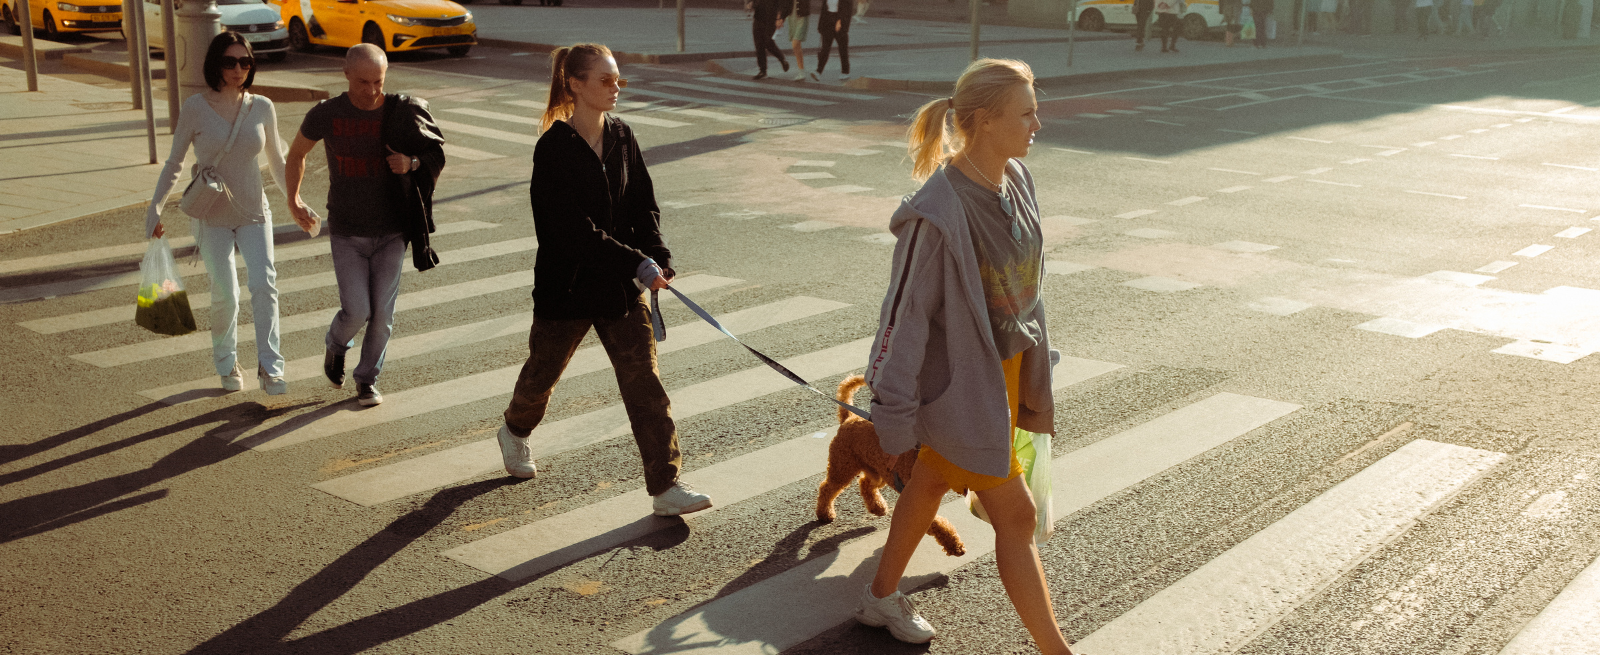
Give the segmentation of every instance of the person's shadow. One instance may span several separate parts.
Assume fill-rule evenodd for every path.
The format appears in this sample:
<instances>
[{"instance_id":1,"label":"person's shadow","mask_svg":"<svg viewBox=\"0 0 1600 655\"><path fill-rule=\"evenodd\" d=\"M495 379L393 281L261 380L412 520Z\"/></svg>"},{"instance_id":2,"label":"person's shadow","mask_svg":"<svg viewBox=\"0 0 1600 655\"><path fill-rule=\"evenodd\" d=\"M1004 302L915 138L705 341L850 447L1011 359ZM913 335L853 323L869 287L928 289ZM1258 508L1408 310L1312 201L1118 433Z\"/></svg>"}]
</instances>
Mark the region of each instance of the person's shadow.
<instances>
[{"instance_id":1,"label":"person's shadow","mask_svg":"<svg viewBox=\"0 0 1600 655\"><path fill-rule=\"evenodd\" d=\"M128 495L197 469L223 461L245 451L217 437L248 429L276 416L299 409L305 405L269 409L257 403L251 402L225 407L175 423L0 476L0 485L10 484L142 443L206 425L217 424L202 435L153 463L147 468L0 503L0 543L5 543L77 523L163 498L168 494L162 489L132 496ZM11 461L42 452L164 407L160 402L152 404L26 445L10 447L0 455Z\"/></svg>"}]
</instances>

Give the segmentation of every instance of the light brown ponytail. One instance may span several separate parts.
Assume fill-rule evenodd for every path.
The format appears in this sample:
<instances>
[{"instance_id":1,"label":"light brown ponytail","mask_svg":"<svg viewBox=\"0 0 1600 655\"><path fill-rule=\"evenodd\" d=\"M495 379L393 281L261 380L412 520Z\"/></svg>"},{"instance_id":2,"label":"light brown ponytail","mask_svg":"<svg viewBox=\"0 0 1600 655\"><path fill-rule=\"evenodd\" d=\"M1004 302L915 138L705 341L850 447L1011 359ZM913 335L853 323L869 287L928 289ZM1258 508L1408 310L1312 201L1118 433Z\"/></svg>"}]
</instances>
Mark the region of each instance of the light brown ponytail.
<instances>
[{"instance_id":1,"label":"light brown ponytail","mask_svg":"<svg viewBox=\"0 0 1600 655\"><path fill-rule=\"evenodd\" d=\"M954 96L929 102L920 108L908 133L908 152L913 161L913 178L919 181L926 180L953 154L961 149L970 136L978 110L996 111L1006 99L1007 93L1017 84L1033 84L1034 77L1029 66L1022 61L986 58L972 62L956 82ZM950 129L949 114L954 111L954 133Z\"/></svg>"},{"instance_id":2,"label":"light brown ponytail","mask_svg":"<svg viewBox=\"0 0 1600 655\"><path fill-rule=\"evenodd\" d=\"M612 53L605 45L590 43L557 48L551 52L551 62L552 76L547 104L541 120L540 132L547 131L555 121L569 119L575 108L575 100L572 95L569 83L572 78L584 76L596 60L604 59L613 57Z\"/></svg>"}]
</instances>

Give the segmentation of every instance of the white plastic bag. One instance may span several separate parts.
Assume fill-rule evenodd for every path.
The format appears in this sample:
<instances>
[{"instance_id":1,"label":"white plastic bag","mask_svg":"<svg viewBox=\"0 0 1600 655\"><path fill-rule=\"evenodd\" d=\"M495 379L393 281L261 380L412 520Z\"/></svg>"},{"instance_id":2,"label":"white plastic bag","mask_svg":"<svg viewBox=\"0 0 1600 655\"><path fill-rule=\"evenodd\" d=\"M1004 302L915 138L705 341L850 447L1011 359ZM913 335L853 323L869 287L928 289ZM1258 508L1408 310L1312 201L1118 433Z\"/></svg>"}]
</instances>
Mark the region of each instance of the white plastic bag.
<instances>
[{"instance_id":1,"label":"white plastic bag","mask_svg":"<svg viewBox=\"0 0 1600 655\"><path fill-rule=\"evenodd\" d=\"M1024 481L1028 486L1036 508L1036 520L1035 543L1043 545L1053 535L1053 510L1051 482L1051 435L1031 432L1019 428L1014 431L1013 449L1022 468ZM986 522L990 520L976 493L969 490L966 497L969 508L973 515Z\"/></svg>"},{"instance_id":2,"label":"white plastic bag","mask_svg":"<svg viewBox=\"0 0 1600 655\"><path fill-rule=\"evenodd\" d=\"M177 336L188 334L196 331L196 323L171 249L165 237L150 240L146 255L140 267L141 279L136 308L136 324L158 334Z\"/></svg>"}]
</instances>

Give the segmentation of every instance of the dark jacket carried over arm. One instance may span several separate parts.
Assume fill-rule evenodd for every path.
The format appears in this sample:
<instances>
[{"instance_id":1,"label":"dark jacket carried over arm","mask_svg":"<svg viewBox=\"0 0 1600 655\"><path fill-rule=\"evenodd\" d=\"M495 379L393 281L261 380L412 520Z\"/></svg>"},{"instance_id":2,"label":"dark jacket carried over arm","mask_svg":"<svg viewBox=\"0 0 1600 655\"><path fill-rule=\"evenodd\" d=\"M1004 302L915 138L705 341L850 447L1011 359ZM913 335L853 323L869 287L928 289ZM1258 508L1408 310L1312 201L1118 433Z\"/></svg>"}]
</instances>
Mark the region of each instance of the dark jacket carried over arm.
<instances>
[{"instance_id":1,"label":"dark jacket carried over arm","mask_svg":"<svg viewBox=\"0 0 1600 655\"><path fill-rule=\"evenodd\" d=\"M433 192L446 161L443 149L444 139L441 131L432 118L425 100L404 94L390 94L386 97L382 136L383 143L397 153L417 157L420 164L416 170L399 176L402 198L399 207L406 241L412 246L414 267L419 271L429 270L440 262L429 242L429 235L436 229L432 217Z\"/></svg>"},{"instance_id":2,"label":"dark jacket carried over arm","mask_svg":"<svg viewBox=\"0 0 1600 655\"><path fill-rule=\"evenodd\" d=\"M534 309L536 316L549 319L610 318L624 316L641 293L633 281L640 263L650 257L671 277L671 254L663 237L651 180L632 130L619 118L607 117L601 150L603 157L597 157L580 134L565 121L555 122L536 144L530 188L530 198L539 245L535 266Z\"/></svg>"}]
</instances>

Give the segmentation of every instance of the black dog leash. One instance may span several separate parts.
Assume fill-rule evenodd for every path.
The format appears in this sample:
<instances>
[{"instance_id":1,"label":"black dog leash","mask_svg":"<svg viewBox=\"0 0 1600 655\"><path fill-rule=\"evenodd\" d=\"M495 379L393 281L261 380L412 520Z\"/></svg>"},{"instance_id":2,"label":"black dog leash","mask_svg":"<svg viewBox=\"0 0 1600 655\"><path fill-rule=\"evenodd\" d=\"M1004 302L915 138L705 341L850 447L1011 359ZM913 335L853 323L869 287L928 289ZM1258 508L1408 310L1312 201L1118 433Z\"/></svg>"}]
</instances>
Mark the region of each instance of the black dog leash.
<instances>
[{"instance_id":1,"label":"black dog leash","mask_svg":"<svg viewBox=\"0 0 1600 655\"><path fill-rule=\"evenodd\" d=\"M774 360L741 341L707 312L682 293L670 286L665 287L674 294L683 304L716 329L745 348L757 358L774 370L796 384L834 402L854 414L870 422L870 414L854 406L840 401L835 397L818 390L802 378ZM661 321L658 300L658 290L651 290L651 301L652 325L655 338L658 342L666 340L665 327Z\"/></svg>"}]
</instances>

